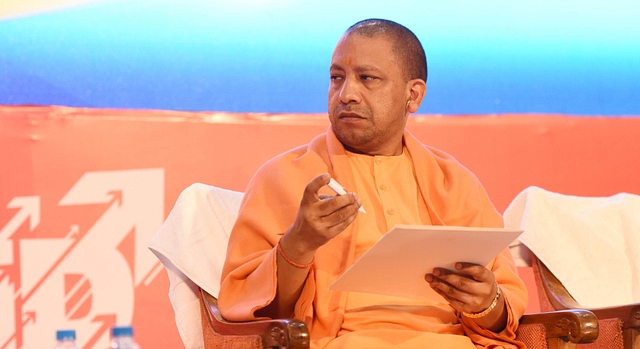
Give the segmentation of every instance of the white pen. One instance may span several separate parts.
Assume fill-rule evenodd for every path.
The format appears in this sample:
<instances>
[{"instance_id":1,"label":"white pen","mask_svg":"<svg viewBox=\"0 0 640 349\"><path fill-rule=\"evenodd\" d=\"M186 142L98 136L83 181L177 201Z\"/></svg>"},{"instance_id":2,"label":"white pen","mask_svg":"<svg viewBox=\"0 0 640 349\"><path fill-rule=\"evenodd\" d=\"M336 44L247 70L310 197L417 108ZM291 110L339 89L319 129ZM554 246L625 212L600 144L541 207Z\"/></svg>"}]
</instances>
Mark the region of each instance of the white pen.
<instances>
[{"instance_id":1,"label":"white pen","mask_svg":"<svg viewBox=\"0 0 640 349\"><path fill-rule=\"evenodd\" d=\"M329 188L330 188L339 195L346 195L347 193L343 187L336 181L332 178L330 178L330 180L328 184ZM364 214L366 214L366 210L361 205L358 210L360 212Z\"/></svg>"}]
</instances>

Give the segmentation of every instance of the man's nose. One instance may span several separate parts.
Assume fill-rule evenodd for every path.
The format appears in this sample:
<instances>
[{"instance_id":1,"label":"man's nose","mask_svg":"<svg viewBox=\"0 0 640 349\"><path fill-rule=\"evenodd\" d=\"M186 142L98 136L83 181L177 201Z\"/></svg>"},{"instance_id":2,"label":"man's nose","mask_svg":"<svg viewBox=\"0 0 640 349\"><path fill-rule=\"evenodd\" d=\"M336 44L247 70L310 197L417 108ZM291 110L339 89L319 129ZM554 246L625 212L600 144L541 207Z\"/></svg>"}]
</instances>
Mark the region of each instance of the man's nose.
<instances>
[{"instance_id":1,"label":"man's nose","mask_svg":"<svg viewBox=\"0 0 640 349\"><path fill-rule=\"evenodd\" d=\"M348 104L352 102L359 103L361 98L357 82L352 78L346 78L341 88L339 98L340 96L340 101L344 104Z\"/></svg>"}]
</instances>

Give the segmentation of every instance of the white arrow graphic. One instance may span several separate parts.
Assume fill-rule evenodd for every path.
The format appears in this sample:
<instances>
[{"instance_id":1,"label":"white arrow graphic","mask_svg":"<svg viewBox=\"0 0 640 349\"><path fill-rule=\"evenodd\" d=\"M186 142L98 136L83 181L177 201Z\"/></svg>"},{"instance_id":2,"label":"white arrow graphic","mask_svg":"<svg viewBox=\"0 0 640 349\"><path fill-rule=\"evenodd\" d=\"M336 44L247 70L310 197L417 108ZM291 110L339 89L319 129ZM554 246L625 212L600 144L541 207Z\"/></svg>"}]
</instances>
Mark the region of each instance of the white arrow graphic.
<instances>
[{"instance_id":1,"label":"white arrow graphic","mask_svg":"<svg viewBox=\"0 0 640 349\"><path fill-rule=\"evenodd\" d=\"M85 240L92 241L94 235L105 248L109 246L113 247L117 244L134 228L134 242L133 275L136 286L141 284L144 278L157 265L157 258L148 250L147 245L164 220L164 170L157 168L148 169L96 172L86 172L60 201L59 205L64 206L106 203L110 204L109 208L91 228Z\"/></svg>"},{"instance_id":2,"label":"white arrow graphic","mask_svg":"<svg viewBox=\"0 0 640 349\"><path fill-rule=\"evenodd\" d=\"M24 197L16 197L11 200L7 206L7 208L21 208L0 231L0 265L10 265L14 263L13 250L13 244L10 237L15 233L26 220L30 219L29 229L32 231L40 224L40 196L26 196Z\"/></svg>"},{"instance_id":3,"label":"white arrow graphic","mask_svg":"<svg viewBox=\"0 0 640 349\"><path fill-rule=\"evenodd\" d=\"M58 204L62 206L105 204L105 211L89 229L72 224L65 238L47 239L30 239L21 243L20 262L20 274L22 285L23 314L34 311L38 314L36 320L21 327L20 332L24 341L24 348L37 348L46 346L47 339L39 334L58 328L75 328L79 334L77 341L80 346L88 349L103 348L108 345L108 331L102 318L129 324L133 319L135 290L157 263L157 258L145 247L164 221L164 170L160 168L95 172L86 172L63 197ZM44 274L37 272L43 255L51 252L49 239L58 242L71 241L69 248L51 264ZM80 290L71 287L65 280L68 274L80 275L89 282L90 287ZM42 274L36 279L28 276Z\"/></svg>"}]
</instances>

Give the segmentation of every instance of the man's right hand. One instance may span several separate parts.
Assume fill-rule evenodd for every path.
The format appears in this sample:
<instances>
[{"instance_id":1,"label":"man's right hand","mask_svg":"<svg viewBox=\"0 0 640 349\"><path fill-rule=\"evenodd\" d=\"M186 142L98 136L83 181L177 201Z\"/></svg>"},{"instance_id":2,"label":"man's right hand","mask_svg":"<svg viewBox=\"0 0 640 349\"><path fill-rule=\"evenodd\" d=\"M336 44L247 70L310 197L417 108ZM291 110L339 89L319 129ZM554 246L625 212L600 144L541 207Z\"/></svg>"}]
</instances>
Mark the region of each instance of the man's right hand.
<instances>
[{"instance_id":1,"label":"man's right hand","mask_svg":"<svg viewBox=\"0 0 640 349\"><path fill-rule=\"evenodd\" d=\"M318 176L308 183L305 189L295 221L283 237L281 244L288 257L299 263L307 263L311 261L316 250L348 227L354 221L358 214L358 209L362 204L355 193L338 196L327 196L318 194L319 189L329 183L330 177L327 173Z\"/></svg>"},{"instance_id":2,"label":"man's right hand","mask_svg":"<svg viewBox=\"0 0 640 349\"><path fill-rule=\"evenodd\" d=\"M295 221L284 234L280 241L281 254L287 255L286 257L279 255L277 262L278 269L277 274L278 283L276 295L272 303L255 312L256 316L263 316L273 318L282 318L291 317L294 312L295 305L300 296L310 269L308 267L302 268L291 263L288 260L301 265L308 265L313 261L316 250L344 230L357 216L361 202L354 193L338 196L331 196L319 195L318 190L329 183L330 175L322 174L307 184Z\"/></svg>"}]
</instances>

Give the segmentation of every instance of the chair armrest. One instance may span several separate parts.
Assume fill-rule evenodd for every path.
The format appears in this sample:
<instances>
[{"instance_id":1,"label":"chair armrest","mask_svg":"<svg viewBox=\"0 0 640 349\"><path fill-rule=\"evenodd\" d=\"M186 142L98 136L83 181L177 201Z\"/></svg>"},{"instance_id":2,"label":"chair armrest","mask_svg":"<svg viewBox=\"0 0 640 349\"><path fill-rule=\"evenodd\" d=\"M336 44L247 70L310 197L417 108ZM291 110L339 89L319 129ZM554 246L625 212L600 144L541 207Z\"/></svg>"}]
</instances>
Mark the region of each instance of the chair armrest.
<instances>
[{"instance_id":1,"label":"chair armrest","mask_svg":"<svg viewBox=\"0 0 640 349\"><path fill-rule=\"evenodd\" d=\"M547 266L538 259L536 261L544 289L551 304L556 309L587 309L595 314L597 318L602 319L619 318L623 323L623 329L633 328L640 329L640 303L636 303L624 305L598 308L587 308L579 304L569 293L564 286L547 267Z\"/></svg>"},{"instance_id":2,"label":"chair armrest","mask_svg":"<svg viewBox=\"0 0 640 349\"><path fill-rule=\"evenodd\" d=\"M201 296L204 302L210 324L216 332L222 335L234 335L238 336L247 335L258 335L262 337L263 348L279 348L302 349L310 348L310 340L309 331L305 323L297 320L289 319L262 320L246 322L231 322L223 319L219 311L217 304L217 299L205 291L201 289Z\"/></svg>"},{"instance_id":3,"label":"chair armrest","mask_svg":"<svg viewBox=\"0 0 640 349\"><path fill-rule=\"evenodd\" d=\"M600 319L619 318L623 323L622 329L635 328L636 330L640 330L640 303L636 303L632 304L611 307L596 308L588 309L591 311Z\"/></svg>"},{"instance_id":4,"label":"chair armrest","mask_svg":"<svg viewBox=\"0 0 640 349\"><path fill-rule=\"evenodd\" d=\"M218 309L217 299L201 289L201 295L206 311L209 323L216 332L222 335L234 335L238 336L249 335L258 335L262 338L263 348L287 348L296 349L309 348L310 338L307 326L301 321L289 319L263 320L244 322L231 322L223 319ZM573 343L591 343L598 337L598 320L592 312L585 310L562 310L553 312L530 314L524 315L520 320L520 324L539 324L544 327L547 340L569 341Z\"/></svg>"},{"instance_id":5,"label":"chair armrest","mask_svg":"<svg viewBox=\"0 0 640 349\"><path fill-rule=\"evenodd\" d=\"M590 343L595 341L598 336L598 321L596 315L587 310L574 309L572 310L564 310L549 312L545 312L523 315L520 320L520 324L542 324L545 328L547 339L556 338L573 343Z\"/></svg>"}]
</instances>

